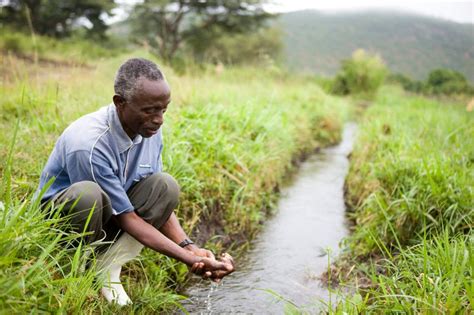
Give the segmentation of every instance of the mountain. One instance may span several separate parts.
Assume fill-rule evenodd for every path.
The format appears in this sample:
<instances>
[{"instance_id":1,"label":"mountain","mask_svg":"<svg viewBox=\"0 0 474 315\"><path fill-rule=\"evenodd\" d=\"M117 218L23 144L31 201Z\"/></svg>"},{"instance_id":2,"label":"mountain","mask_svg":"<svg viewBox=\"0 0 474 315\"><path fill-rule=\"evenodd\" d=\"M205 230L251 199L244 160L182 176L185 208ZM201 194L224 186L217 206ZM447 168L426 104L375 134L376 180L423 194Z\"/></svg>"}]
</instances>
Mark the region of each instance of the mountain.
<instances>
[{"instance_id":1,"label":"mountain","mask_svg":"<svg viewBox=\"0 0 474 315\"><path fill-rule=\"evenodd\" d=\"M285 48L288 66L293 70L317 73L324 76L333 76L340 67L340 61L350 57L353 51L359 48L378 53L386 62L391 71L404 73L416 79L425 79L428 73L435 68L448 68L456 70L462 73L469 79L474 82L474 24L462 24L439 19L399 12L391 12L375 11L327 14L310 10L306 10L282 14L277 20L284 31Z\"/></svg>"}]
</instances>

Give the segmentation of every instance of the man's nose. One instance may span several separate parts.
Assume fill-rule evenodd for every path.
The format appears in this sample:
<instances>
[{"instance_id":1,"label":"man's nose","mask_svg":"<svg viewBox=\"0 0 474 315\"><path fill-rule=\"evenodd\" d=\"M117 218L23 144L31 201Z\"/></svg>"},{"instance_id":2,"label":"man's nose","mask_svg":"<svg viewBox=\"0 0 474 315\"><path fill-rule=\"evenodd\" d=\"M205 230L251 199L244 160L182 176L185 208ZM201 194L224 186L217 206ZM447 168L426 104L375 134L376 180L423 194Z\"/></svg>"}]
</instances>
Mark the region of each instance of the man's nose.
<instances>
[{"instance_id":1,"label":"man's nose","mask_svg":"<svg viewBox=\"0 0 474 315\"><path fill-rule=\"evenodd\" d=\"M157 125L161 125L163 122L163 114L156 114L158 115L154 115L152 119L152 122Z\"/></svg>"}]
</instances>

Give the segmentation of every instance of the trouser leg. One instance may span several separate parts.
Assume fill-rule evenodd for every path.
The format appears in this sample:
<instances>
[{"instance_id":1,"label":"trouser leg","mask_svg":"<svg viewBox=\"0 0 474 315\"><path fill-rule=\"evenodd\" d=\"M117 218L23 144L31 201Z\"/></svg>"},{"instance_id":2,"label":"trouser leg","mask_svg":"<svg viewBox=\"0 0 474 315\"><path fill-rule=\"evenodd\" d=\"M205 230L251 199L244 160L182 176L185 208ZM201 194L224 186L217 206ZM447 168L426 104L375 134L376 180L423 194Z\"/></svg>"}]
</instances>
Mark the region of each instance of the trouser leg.
<instances>
[{"instance_id":1,"label":"trouser leg","mask_svg":"<svg viewBox=\"0 0 474 315\"><path fill-rule=\"evenodd\" d=\"M89 243L100 240L113 240L117 231L112 221L112 210L109 197L100 187L97 183L89 181L83 181L75 183L65 190L53 197L51 201L54 205L63 207L61 211L62 215L68 216L68 221L71 225L72 230L79 233L86 232L92 233L84 238Z\"/></svg>"},{"instance_id":2,"label":"trouser leg","mask_svg":"<svg viewBox=\"0 0 474 315\"><path fill-rule=\"evenodd\" d=\"M158 229L167 221L173 210L178 205L179 188L175 180L169 174L161 173L149 177L136 184L128 193L130 199L138 215ZM98 257L98 267L104 282L104 286L101 290L102 295L110 302L116 303L119 305L124 305L132 303L124 289L120 281L120 274L122 265L136 257L144 246L127 233L123 233L115 243L110 247L108 251Z\"/></svg>"}]
</instances>

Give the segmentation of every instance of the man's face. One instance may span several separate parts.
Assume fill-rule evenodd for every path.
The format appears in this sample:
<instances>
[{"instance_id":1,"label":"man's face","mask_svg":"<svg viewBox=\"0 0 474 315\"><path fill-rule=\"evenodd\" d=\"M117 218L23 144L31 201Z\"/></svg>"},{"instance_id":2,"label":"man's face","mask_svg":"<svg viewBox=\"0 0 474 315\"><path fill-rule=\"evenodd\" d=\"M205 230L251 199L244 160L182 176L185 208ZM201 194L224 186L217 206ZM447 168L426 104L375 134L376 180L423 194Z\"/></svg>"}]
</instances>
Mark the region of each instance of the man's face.
<instances>
[{"instance_id":1,"label":"man's face","mask_svg":"<svg viewBox=\"0 0 474 315\"><path fill-rule=\"evenodd\" d=\"M116 106L118 115L121 123L128 136L132 139L139 134L143 137L147 138L156 134L163 123L163 117L171 100L170 93L170 89L165 80L151 81L144 78L139 79L137 88L131 99L124 99L122 96L114 95L113 100Z\"/></svg>"}]
</instances>

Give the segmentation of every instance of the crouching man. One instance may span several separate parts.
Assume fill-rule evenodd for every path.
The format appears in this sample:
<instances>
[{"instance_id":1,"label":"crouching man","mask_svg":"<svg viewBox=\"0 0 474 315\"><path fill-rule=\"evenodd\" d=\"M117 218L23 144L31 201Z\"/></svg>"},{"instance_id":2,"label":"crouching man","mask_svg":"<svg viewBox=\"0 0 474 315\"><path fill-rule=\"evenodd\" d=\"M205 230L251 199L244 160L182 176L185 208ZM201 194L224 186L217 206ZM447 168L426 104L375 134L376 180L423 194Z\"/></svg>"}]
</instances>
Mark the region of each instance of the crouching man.
<instances>
[{"instance_id":1,"label":"crouching man","mask_svg":"<svg viewBox=\"0 0 474 315\"><path fill-rule=\"evenodd\" d=\"M181 227L173 210L178 205L179 187L173 177L163 172L161 155L163 147L161 129L165 113L171 100L170 88L162 73L153 62L143 59L130 59L120 67L115 79L113 103L81 118L71 124L59 138L42 173L38 192L46 190L42 197L42 204L64 205L61 211L70 216L72 228L79 232L91 232L85 239L89 242L101 240L114 242L109 249L98 256L98 263L104 283L101 292L108 301L123 305L132 303L119 280L122 265L137 256L144 246L185 263L194 273L218 281L234 270L232 258L227 255L217 261L211 252L193 244ZM52 181L51 187L46 185Z\"/></svg>"}]
</instances>

